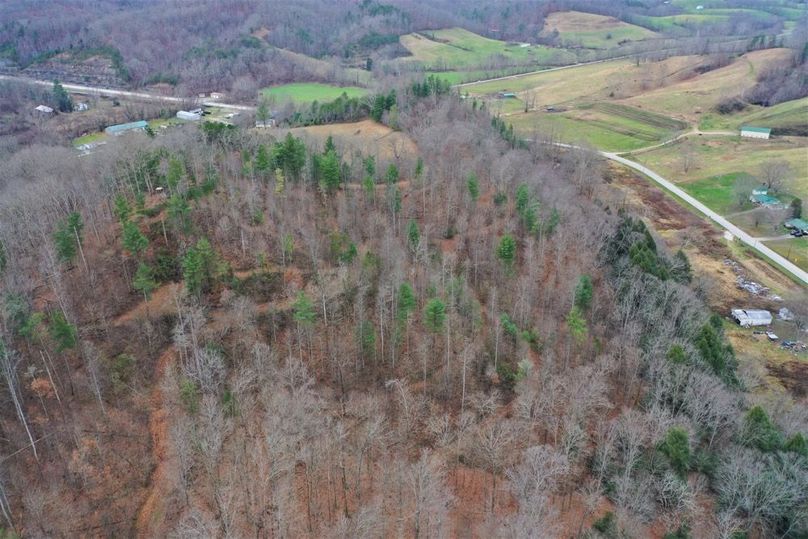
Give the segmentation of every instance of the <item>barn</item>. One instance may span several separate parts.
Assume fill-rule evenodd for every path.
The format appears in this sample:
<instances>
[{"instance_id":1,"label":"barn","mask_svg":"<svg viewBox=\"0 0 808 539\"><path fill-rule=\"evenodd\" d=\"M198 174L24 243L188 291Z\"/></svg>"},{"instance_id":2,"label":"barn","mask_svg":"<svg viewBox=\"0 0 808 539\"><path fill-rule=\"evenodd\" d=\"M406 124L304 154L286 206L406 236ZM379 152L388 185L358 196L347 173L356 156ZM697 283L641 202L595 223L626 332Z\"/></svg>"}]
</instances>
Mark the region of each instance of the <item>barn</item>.
<instances>
[{"instance_id":1,"label":"barn","mask_svg":"<svg viewBox=\"0 0 808 539\"><path fill-rule=\"evenodd\" d=\"M733 318L741 327L764 326L769 326L772 322L772 316L770 312L765 310L745 309L733 309L731 312Z\"/></svg>"},{"instance_id":2,"label":"barn","mask_svg":"<svg viewBox=\"0 0 808 539\"><path fill-rule=\"evenodd\" d=\"M742 137L764 139L770 139L771 129L767 128L756 127L750 126L742 126L740 133Z\"/></svg>"}]
</instances>

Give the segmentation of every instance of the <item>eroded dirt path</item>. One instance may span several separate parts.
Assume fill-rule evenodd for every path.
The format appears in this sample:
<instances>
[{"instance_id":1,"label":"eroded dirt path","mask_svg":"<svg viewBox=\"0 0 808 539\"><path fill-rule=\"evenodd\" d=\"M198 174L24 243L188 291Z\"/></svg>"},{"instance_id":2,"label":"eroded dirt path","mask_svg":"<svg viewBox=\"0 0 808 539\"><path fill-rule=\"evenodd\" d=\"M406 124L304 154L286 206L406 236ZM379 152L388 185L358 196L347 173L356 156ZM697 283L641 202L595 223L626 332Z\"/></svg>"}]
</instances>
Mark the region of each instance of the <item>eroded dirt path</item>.
<instances>
[{"instance_id":1,"label":"eroded dirt path","mask_svg":"<svg viewBox=\"0 0 808 539\"><path fill-rule=\"evenodd\" d=\"M113 324L119 326L146 316L153 317L159 317L168 314L176 313L177 308L176 303L176 299L182 288L183 283L169 283L160 287L153 291L150 298L146 301L142 301L132 309L119 316L114 320Z\"/></svg>"},{"instance_id":2,"label":"eroded dirt path","mask_svg":"<svg viewBox=\"0 0 808 539\"><path fill-rule=\"evenodd\" d=\"M149 420L149 430L152 440L152 452L155 466L150 479L148 493L138 512L135 527L135 536L144 538L159 537L159 529L165 516L165 502L168 498L173 488L171 476L171 452L169 437L169 412L167 400L164 394L164 383L165 377L176 357L175 350L173 345L164 351L158 359L151 399L152 409Z\"/></svg>"}]
</instances>

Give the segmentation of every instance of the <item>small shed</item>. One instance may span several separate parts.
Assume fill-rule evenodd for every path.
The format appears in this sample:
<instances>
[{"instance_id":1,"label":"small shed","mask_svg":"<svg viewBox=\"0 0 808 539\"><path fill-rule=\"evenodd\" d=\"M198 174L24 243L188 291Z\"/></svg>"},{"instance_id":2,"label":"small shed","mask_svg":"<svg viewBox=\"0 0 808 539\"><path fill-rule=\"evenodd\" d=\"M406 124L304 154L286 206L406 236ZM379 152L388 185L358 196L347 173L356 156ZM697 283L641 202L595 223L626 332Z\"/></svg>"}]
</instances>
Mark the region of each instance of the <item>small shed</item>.
<instances>
[{"instance_id":1,"label":"small shed","mask_svg":"<svg viewBox=\"0 0 808 539\"><path fill-rule=\"evenodd\" d=\"M733 318L741 327L765 326L769 326L772 322L772 316L770 312L766 310L750 309L733 309L731 312Z\"/></svg>"},{"instance_id":2,"label":"small shed","mask_svg":"<svg viewBox=\"0 0 808 539\"><path fill-rule=\"evenodd\" d=\"M742 137L764 139L770 139L771 129L767 128L748 126L742 126L740 133Z\"/></svg>"},{"instance_id":3,"label":"small shed","mask_svg":"<svg viewBox=\"0 0 808 539\"><path fill-rule=\"evenodd\" d=\"M515 93L511 92L500 92L498 95L499 98L504 99L513 99L517 97Z\"/></svg>"},{"instance_id":4,"label":"small shed","mask_svg":"<svg viewBox=\"0 0 808 539\"><path fill-rule=\"evenodd\" d=\"M112 125L105 128L105 133L113 135L119 135L128 132L138 130L144 130L149 124L144 120L137 121L121 124Z\"/></svg>"},{"instance_id":5,"label":"small shed","mask_svg":"<svg viewBox=\"0 0 808 539\"><path fill-rule=\"evenodd\" d=\"M39 105L35 107L36 111L47 114L51 114L55 111L54 110L53 108L45 105Z\"/></svg>"},{"instance_id":6,"label":"small shed","mask_svg":"<svg viewBox=\"0 0 808 539\"><path fill-rule=\"evenodd\" d=\"M273 128L276 126L276 122L274 118L270 118L264 121L260 120L256 120L255 125L256 128Z\"/></svg>"}]
</instances>

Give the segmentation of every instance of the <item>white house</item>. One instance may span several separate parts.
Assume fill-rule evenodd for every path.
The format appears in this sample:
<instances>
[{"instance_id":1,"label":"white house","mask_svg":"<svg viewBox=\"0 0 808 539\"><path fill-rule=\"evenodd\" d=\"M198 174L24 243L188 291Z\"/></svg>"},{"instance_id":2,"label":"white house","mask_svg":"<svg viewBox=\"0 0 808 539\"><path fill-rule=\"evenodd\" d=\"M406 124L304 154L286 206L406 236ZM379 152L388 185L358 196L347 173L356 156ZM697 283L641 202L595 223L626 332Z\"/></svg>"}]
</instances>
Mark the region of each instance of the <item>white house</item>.
<instances>
[{"instance_id":1,"label":"white house","mask_svg":"<svg viewBox=\"0 0 808 539\"><path fill-rule=\"evenodd\" d=\"M740 309L733 309L731 312L732 316L740 326L744 327L761 326L769 326L772 322L772 316L770 312L766 310Z\"/></svg>"},{"instance_id":2,"label":"white house","mask_svg":"<svg viewBox=\"0 0 808 539\"><path fill-rule=\"evenodd\" d=\"M36 111L47 114L52 114L54 111L54 109L48 106L44 105L39 105L35 107Z\"/></svg>"},{"instance_id":3,"label":"white house","mask_svg":"<svg viewBox=\"0 0 808 539\"><path fill-rule=\"evenodd\" d=\"M741 126L741 137L764 139L770 139L771 129L749 126Z\"/></svg>"}]
</instances>

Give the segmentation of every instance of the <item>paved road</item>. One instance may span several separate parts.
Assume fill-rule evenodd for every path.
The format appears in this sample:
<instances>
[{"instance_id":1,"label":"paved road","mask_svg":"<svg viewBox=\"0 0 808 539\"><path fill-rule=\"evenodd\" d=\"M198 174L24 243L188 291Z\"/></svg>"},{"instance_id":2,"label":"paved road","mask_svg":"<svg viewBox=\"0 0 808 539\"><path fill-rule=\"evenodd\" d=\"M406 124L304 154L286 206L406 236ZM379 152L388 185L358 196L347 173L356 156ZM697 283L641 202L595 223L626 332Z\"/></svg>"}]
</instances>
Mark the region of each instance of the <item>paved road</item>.
<instances>
[{"instance_id":1,"label":"paved road","mask_svg":"<svg viewBox=\"0 0 808 539\"><path fill-rule=\"evenodd\" d=\"M725 218L710 209L677 186L672 182L664 178L655 172L640 164L614 153L606 152L599 152L603 157L622 164L642 173L667 190L687 202L720 226L731 233L741 241L773 261L783 269L792 275L804 285L808 286L808 272L800 268L762 243L760 238L754 238L730 222Z\"/></svg>"},{"instance_id":2,"label":"paved road","mask_svg":"<svg viewBox=\"0 0 808 539\"><path fill-rule=\"evenodd\" d=\"M196 98L186 98L122 90L87 86L67 83L61 83L66 90L81 94L114 97L125 97L139 100L178 103L192 103L197 105L212 106L241 111L253 112L257 108L253 106L223 103L213 100L200 100ZM0 80L6 80L46 86L52 87L53 82L21 77L5 75L0 75Z\"/></svg>"}]
</instances>

